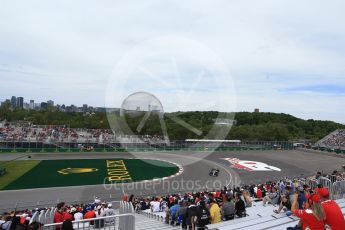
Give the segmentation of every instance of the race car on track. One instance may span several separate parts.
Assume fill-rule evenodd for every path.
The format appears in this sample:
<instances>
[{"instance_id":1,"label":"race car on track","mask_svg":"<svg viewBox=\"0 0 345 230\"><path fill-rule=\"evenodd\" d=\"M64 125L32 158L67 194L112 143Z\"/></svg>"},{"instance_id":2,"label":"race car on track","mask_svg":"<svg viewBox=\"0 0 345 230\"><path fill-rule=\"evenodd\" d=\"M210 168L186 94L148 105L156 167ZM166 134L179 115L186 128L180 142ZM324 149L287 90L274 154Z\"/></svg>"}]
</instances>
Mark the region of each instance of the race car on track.
<instances>
[{"instance_id":1,"label":"race car on track","mask_svg":"<svg viewBox=\"0 0 345 230\"><path fill-rule=\"evenodd\" d=\"M218 177L220 170L218 169L214 169L214 168L210 171L209 176L215 177Z\"/></svg>"}]
</instances>

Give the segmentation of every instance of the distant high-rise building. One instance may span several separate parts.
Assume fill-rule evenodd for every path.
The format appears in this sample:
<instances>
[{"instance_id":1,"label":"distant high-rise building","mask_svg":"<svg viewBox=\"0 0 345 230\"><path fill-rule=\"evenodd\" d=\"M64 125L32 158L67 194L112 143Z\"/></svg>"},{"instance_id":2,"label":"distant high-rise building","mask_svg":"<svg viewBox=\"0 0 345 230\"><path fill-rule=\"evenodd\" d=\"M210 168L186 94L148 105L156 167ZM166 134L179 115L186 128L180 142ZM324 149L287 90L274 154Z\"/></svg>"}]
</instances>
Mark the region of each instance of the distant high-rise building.
<instances>
[{"instance_id":1,"label":"distant high-rise building","mask_svg":"<svg viewBox=\"0 0 345 230\"><path fill-rule=\"evenodd\" d=\"M30 100L29 107L31 110L35 109L35 104L34 100Z\"/></svg>"},{"instance_id":2,"label":"distant high-rise building","mask_svg":"<svg viewBox=\"0 0 345 230\"><path fill-rule=\"evenodd\" d=\"M50 100L48 100L47 103L48 105L53 106L54 106L54 101Z\"/></svg>"},{"instance_id":3,"label":"distant high-rise building","mask_svg":"<svg viewBox=\"0 0 345 230\"><path fill-rule=\"evenodd\" d=\"M82 110L85 114L88 110L88 105L87 104L83 104Z\"/></svg>"},{"instance_id":4,"label":"distant high-rise building","mask_svg":"<svg viewBox=\"0 0 345 230\"><path fill-rule=\"evenodd\" d=\"M23 108L24 104L24 98L22 97L17 97L17 100L16 107L21 108Z\"/></svg>"},{"instance_id":5,"label":"distant high-rise building","mask_svg":"<svg viewBox=\"0 0 345 230\"><path fill-rule=\"evenodd\" d=\"M34 109L37 110L41 109L41 103L34 103Z\"/></svg>"},{"instance_id":6,"label":"distant high-rise building","mask_svg":"<svg viewBox=\"0 0 345 230\"><path fill-rule=\"evenodd\" d=\"M261 112L260 111L259 108L255 108L254 112L257 113Z\"/></svg>"},{"instance_id":7,"label":"distant high-rise building","mask_svg":"<svg viewBox=\"0 0 345 230\"><path fill-rule=\"evenodd\" d=\"M41 109L47 109L48 108L48 104L46 102L42 102L41 105Z\"/></svg>"},{"instance_id":8,"label":"distant high-rise building","mask_svg":"<svg viewBox=\"0 0 345 230\"><path fill-rule=\"evenodd\" d=\"M17 104L17 98L14 96L12 96L11 99L11 104L13 108L16 108Z\"/></svg>"}]
</instances>

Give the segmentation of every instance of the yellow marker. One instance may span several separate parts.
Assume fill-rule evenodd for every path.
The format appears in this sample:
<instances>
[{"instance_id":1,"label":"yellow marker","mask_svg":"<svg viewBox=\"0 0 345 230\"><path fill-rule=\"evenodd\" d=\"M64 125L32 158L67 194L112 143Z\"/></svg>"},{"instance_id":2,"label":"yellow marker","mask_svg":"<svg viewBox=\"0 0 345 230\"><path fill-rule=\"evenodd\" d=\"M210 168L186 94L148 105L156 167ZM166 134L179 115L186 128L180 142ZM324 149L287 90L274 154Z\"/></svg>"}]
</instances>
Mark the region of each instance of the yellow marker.
<instances>
[{"instance_id":1,"label":"yellow marker","mask_svg":"<svg viewBox=\"0 0 345 230\"><path fill-rule=\"evenodd\" d=\"M64 168L66 169L62 169L58 171L58 173L66 175L69 174L74 174L87 173L96 172L99 170L95 168Z\"/></svg>"}]
</instances>

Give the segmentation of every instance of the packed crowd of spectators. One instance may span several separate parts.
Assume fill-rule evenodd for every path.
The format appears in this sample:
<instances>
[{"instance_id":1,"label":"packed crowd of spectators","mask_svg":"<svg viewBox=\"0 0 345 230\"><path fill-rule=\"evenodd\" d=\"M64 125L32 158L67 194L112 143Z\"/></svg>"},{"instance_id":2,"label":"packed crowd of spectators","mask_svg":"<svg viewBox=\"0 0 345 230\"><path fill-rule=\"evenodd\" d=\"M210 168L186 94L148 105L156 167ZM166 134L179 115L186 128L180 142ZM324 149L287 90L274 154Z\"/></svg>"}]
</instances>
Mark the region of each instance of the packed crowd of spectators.
<instances>
[{"instance_id":1,"label":"packed crowd of spectators","mask_svg":"<svg viewBox=\"0 0 345 230\"><path fill-rule=\"evenodd\" d=\"M322 146L334 148L344 148L345 146L345 130L343 129L339 129L341 130L338 130L333 133L319 143L317 144L320 146Z\"/></svg>"},{"instance_id":2,"label":"packed crowd of spectators","mask_svg":"<svg viewBox=\"0 0 345 230\"><path fill-rule=\"evenodd\" d=\"M287 216L294 215L301 219L300 224L292 229L324 229L325 225L331 226L331 229L345 229L345 224L344 217L337 203L329 199L329 191L320 184L313 190L307 185L302 183L301 180L290 180L287 179L274 182L268 182L264 184L243 186L244 187L230 188L224 187L222 190L210 192L206 191L193 193L178 194L174 194L158 197L135 197L132 195L124 200L131 202L138 213L147 210L156 213L162 212L165 213L165 224L178 225L185 229L202 229L209 224L215 224L224 221L230 221L236 218L241 218L246 216L246 210L252 206L254 202L262 202L262 206L271 205L276 208L272 211L275 213L285 213ZM335 171L329 175L322 175L329 177L337 175L336 180L344 180L344 175ZM318 182L322 174L318 172L313 180Z\"/></svg>"},{"instance_id":3,"label":"packed crowd of spectators","mask_svg":"<svg viewBox=\"0 0 345 230\"><path fill-rule=\"evenodd\" d=\"M205 191L150 197L139 197L124 195L123 200L131 203L135 211L139 213L146 211L154 213L165 213L165 223L176 226L177 225L184 229L203 229L206 225L219 223L223 221L230 221L236 218L242 218L247 216L247 211L257 202L261 202L263 206L270 206L275 214L284 213L288 216L294 215L300 218L300 223L292 229L325 229L326 226L330 226L332 230L345 229L345 225L344 216L338 204L334 201L330 200L330 192L320 184L320 177L334 178L334 180L344 180L344 173L335 171L328 175L318 172L313 178L307 178L319 184L313 189L304 183L305 179L284 179L272 182L270 181L263 184L254 184L231 188L226 186L220 190L212 191ZM58 230L70 230L79 228L78 223L71 223L75 220L82 220L100 217L112 216L116 214L111 203L102 202L98 197L94 202L89 204L70 205L69 206L64 203L57 204L54 216L54 223L64 223L56 226ZM35 230L42 225L38 223L29 224L31 219L35 212L43 211L41 209L19 211L3 214L0 223L0 230ZM92 224L94 228L101 228L107 225L113 224L115 220L111 218L102 220L86 222L85 228Z\"/></svg>"},{"instance_id":4,"label":"packed crowd of spectators","mask_svg":"<svg viewBox=\"0 0 345 230\"><path fill-rule=\"evenodd\" d=\"M161 143L165 139L160 136L154 136L146 135L142 136L128 135L120 135L114 136L112 130L108 129L80 129L70 128L66 125L62 126L37 126L30 124L12 124L4 122L0 122L0 141L8 141L12 142L17 141L40 142L51 143L55 143L59 142L64 143L72 142L81 143L113 143L117 142L140 143Z\"/></svg>"}]
</instances>

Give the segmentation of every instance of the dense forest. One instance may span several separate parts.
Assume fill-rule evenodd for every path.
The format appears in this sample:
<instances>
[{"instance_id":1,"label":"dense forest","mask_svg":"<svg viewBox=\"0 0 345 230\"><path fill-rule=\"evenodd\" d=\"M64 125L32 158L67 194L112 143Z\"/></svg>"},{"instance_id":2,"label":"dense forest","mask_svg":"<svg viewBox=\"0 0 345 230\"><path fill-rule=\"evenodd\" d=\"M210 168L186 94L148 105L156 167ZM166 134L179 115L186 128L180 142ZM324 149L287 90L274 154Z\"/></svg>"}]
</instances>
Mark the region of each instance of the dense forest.
<instances>
[{"instance_id":1,"label":"dense forest","mask_svg":"<svg viewBox=\"0 0 345 230\"><path fill-rule=\"evenodd\" d=\"M234 114L221 113L213 111L203 112L196 111L192 112L177 112L164 114L164 119L170 139L177 140L183 140L189 138L193 138L198 139L206 136L212 139L212 132L221 132L224 127L214 125L216 118L223 118L234 117L236 122L226 136L227 139L235 139L253 141L270 141L307 140L314 142L320 139L338 128L345 128L345 126L331 121L303 120L287 114L238 112ZM6 105L0 106L0 120L5 120L10 122L17 121L23 121L30 122L36 125L65 125L72 128L86 128L93 129L97 128L106 129L110 128L106 113L69 113L58 111L53 106L45 110L38 111L19 109L11 110L10 105ZM152 113L147 119L144 125L138 130L139 123L144 119L145 113L132 113L121 116L118 113L113 115L118 122L111 128L126 130L127 134L155 135L162 135L162 129L158 114ZM198 135L175 122L172 117L179 118L195 128L201 131L201 135ZM125 128L119 126L127 126Z\"/></svg>"}]
</instances>

